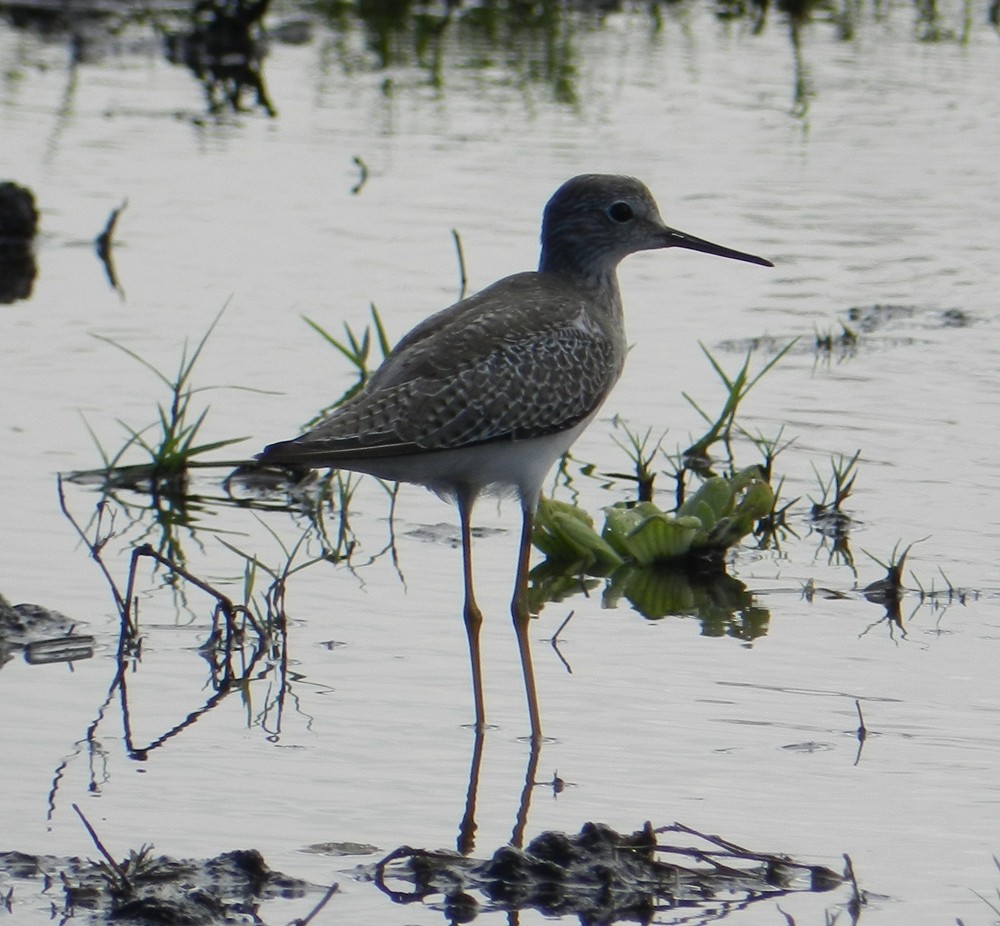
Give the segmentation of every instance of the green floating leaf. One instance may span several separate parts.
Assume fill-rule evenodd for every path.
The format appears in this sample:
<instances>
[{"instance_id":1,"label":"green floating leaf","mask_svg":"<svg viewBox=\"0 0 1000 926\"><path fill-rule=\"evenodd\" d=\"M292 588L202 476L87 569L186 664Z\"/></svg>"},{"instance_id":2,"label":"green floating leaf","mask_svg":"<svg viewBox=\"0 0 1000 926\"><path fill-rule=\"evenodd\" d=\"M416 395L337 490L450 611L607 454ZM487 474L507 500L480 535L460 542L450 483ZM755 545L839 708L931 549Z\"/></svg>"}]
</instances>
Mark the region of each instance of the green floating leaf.
<instances>
[{"instance_id":1,"label":"green floating leaf","mask_svg":"<svg viewBox=\"0 0 1000 926\"><path fill-rule=\"evenodd\" d=\"M533 542L552 561L583 569L593 575L605 575L624 562L639 567L681 560L689 556L714 556L734 545L752 531L755 523L770 512L774 501L773 491L755 465L729 477L711 476L683 503L676 516L664 512L651 502L642 502L633 506L617 505L607 508L605 526L600 536L595 532L591 516L572 504L543 499L537 514Z\"/></svg>"},{"instance_id":2,"label":"green floating leaf","mask_svg":"<svg viewBox=\"0 0 1000 926\"><path fill-rule=\"evenodd\" d=\"M644 502L632 508L614 506L606 510L606 523L603 536L622 556L639 565L647 565L654 562L682 557L690 551L692 543L702 527L701 520L691 517L675 518L663 512L650 502Z\"/></svg>"},{"instance_id":3,"label":"green floating leaf","mask_svg":"<svg viewBox=\"0 0 1000 926\"><path fill-rule=\"evenodd\" d=\"M707 539L707 545L719 549L728 549L752 531L756 522L770 513L774 503L774 494L770 484L758 478L751 478L744 490L743 496L736 506L731 516L720 519L713 528Z\"/></svg>"},{"instance_id":4,"label":"green floating leaf","mask_svg":"<svg viewBox=\"0 0 1000 926\"><path fill-rule=\"evenodd\" d=\"M678 511L678 516L693 516L699 519L706 531L710 531L719 520L729 514L734 506L734 489L730 481L724 477L715 476L705 480L696 493L685 501Z\"/></svg>"},{"instance_id":5,"label":"green floating leaf","mask_svg":"<svg viewBox=\"0 0 1000 926\"><path fill-rule=\"evenodd\" d=\"M587 571L601 574L611 571L623 562L622 557L593 529L593 522L589 515L577 506L549 499L542 499L536 514L532 542L548 557L556 561L577 564Z\"/></svg>"}]
</instances>

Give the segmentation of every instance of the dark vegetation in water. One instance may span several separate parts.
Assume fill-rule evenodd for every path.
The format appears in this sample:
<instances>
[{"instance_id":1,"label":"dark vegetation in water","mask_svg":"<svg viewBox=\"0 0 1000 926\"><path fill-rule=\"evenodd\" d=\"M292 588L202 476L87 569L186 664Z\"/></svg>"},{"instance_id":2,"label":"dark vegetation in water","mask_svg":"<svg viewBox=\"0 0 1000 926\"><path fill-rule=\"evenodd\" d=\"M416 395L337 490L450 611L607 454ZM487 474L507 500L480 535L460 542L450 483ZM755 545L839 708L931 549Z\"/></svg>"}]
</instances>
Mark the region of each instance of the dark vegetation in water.
<instances>
[{"instance_id":1,"label":"dark vegetation in water","mask_svg":"<svg viewBox=\"0 0 1000 926\"><path fill-rule=\"evenodd\" d=\"M270 0L78 0L71 4L45 0L0 0L0 15L15 28L66 38L73 66L102 57L126 28L146 29L168 62L187 68L203 89L205 112L191 117L196 121L252 111L273 119L281 108L268 92L265 71L268 52L273 43L308 44L319 29L329 36L334 55L345 72L383 71L386 96L395 91L394 67L418 70L427 84L439 91L446 89L449 69L502 69L518 87L544 87L553 99L571 106L580 103L580 35L599 30L608 18L623 11L645 16L654 34L670 19L683 21L691 4L685 0L652 0L633 4L618 0L487 0L480 2L413 0L303 0L295 9L270 10ZM710 8L720 24L744 24L750 36L761 33L771 20L789 33L792 115L804 118L817 91L810 73L804 27L817 23L831 28L845 42L886 16L882 5L841 0L714 0ZM991 0L979 22L967 4L953 10L931 0L912 0L913 32L916 41L967 43L974 28L1000 26L1000 0Z\"/></svg>"},{"instance_id":2,"label":"dark vegetation in water","mask_svg":"<svg viewBox=\"0 0 1000 926\"><path fill-rule=\"evenodd\" d=\"M843 884L844 877L823 866L804 864L782 855L755 852L679 824L654 829L650 824L633 834L621 834L602 824L586 823L576 835L544 831L524 848L503 846L488 859L473 859L454 853L399 847L374 866L373 878L377 886L397 903L413 903L434 895L444 895L443 912L451 922L467 922L483 911L535 909L550 917L575 916L582 924L651 923L658 912L679 908L698 910L701 921L745 909L755 903L799 892L827 892ZM865 901L854 883L852 900L859 908ZM469 892L480 894L482 902Z\"/></svg>"},{"instance_id":3,"label":"dark vegetation in water","mask_svg":"<svg viewBox=\"0 0 1000 926\"><path fill-rule=\"evenodd\" d=\"M447 922L470 922L483 912L537 910L547 916L573 916L589 926L626 922L651 923L659 911L684 908L704 922L795 893L824 893L848 885L846 907L854 923L868 898L858 887L849 858L843 876L824 866L800 862L781 854L756 852L677 823L654 829L649 823L633 834L621 834L600 823L585 823L577 835L543 831L525 847L502 846L485 860L450 852L399 847L375 863L356 869L356 879L370 882L397 904L423 903L433 896ZM9 886L2 901L10 914L33 907L63 921L180 924L188 926L244 922L263 923L268 901L317 896L309 914L294 922L306 926L332 899L334 913L339 885L319 886L270 869L257 850L235 850L207 859L176 859L157 854L146 844L119 860L113 856L82 812L74 806L102 858L98 861L0 851L0 875Z\"/></svg>"},{"instance_id":4,"label":"dark vegetation in water","mask_svg":"<svg viewBox=\"0 0 1000 926\"><path fill-rule=\"evenodd\" d=\"M257 850L236 850L208 859L177 859L152 853L152 846L143 846L118 862L108 853L103 861L30 854L13 851L0 852L0 873L10 886L6 901L8 913L23 912L30 906L60 922L150 924L205 926L212 924L262 922L257 912L263 902L280 898L298 898L324 889L270 869Z\"/></svg>"}]
</instances>

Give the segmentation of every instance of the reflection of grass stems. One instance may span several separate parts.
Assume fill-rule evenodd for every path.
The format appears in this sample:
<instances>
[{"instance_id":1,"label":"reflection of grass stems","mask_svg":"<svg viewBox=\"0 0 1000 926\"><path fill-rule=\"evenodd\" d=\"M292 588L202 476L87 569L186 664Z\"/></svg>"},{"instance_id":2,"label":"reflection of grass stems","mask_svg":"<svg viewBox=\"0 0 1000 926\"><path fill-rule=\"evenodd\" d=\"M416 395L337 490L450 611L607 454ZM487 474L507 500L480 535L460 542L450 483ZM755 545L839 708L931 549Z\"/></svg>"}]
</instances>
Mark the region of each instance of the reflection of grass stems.
<instances>
[{"instance_id":1,"label":"reflection of grass stems","mask_svg":"<svg viewBox=\"0 0 1000 926\"><path fill-rule=\"evenodd\" d=\"M686 458L705 458L710 446L719 440L728 441L734 426L735 418L740 403L761 378L778 363L797 341L793 340L775 354L755 376L749 377L749 368L752 351L748 351L744 363L734 378L730 379L709 351L701 344L702 350L726 387L728 394L722 410L718 417L713 421L686 392L681 394L710 426L708 431L684 452Z\"/></svg>"},{"instance_id":2,"label":"reflection of grass stems","mask_svg":"<svg viewBox=\"0 0 1000 926\"><path fill-rule=\"evenodd\" d=\"M360 193L368 178L369 172L367 165L360 156L354 156L352 159L353 164L358 168L359 174L358 182L351 188L351 194L356 195Z\"/></svg>"},{"instance_id":3,"label":"reflection of grass stems","mask_svg":"<svg viewBox=\"0 0 1000 926\"><path fill-rule=\"evenodd\" d=\"M358 484L358 478L354 473L338 470L336 474L338 503L338 526L336 546L327 555L337 561L344 557L349 557L354 547L354 542L351 538L352 533L349 522L349 508ZM385 483L380 480L380 484L389 491L393 502L395 500L392 492Z\"/></svg>"},{"instance_id":4,"label":"reflection of grass stems","mask_svg":"<svg viewBox=\"0 0 1000 926\"><path fill-rule=\"evenodd\" d=\"M138 431L118 419L130 436L125 445L110 457L95 439L108 473L116 468L129 447L136 446L148 453L151 462L144 469L153 480L174 480L183 476L193 457L237 442L245 438L233 438L201 444L195 443L208 411L208 406L192 420L191 400L196 390L191 385L192 373L206 343L221 318L221 310L191 353L185 343L177 373L173 378L166 375L137 353L113 340L99 335L94 336L126 354L143 365L168 387L171 397L168 405L158 404L158 422ZM160 430L156 440L147 440L144 434L158 425Z\"/></svg>"},{"instance_id":5,"label":"reflection of grass stems","mask_svg":"<svg viewBox=\"0 0 1000 926\"><path fill-rule=\"evenodd\" d=\"M102 558L102 550L114 535L114 512L110 511L110 522L105 533L103 517L105 512L110 510L105 500L97 504L97 517L93 540L89 537L83 528L70 512L66 500L62 475L57 476L57 487L60 509L89 551L92 559L96 562L109 585L117 607L122 618L131 624L129 613L129 605ZM134 627L129 628L134 632Z\"/></svg>"},{"instance_id":6,"label":"reflection of grass stems","mask_svg":"<svg viewBox=\"0 0 1000 926\"><path fill-rule=\"evenodd\" d=\"M307 532L303 532L290 550L274 530L262 519L258 518L259 522L277 542L285 557L283 564L277 568L270 567L256 556L247 553L220 537L219 541L228 549L244 560L244 592L245 608L251 608L258 570L262 571L273 580L264 597L269 612L265 615L258 613L261 623L270 627L274 619L283 625L285 614L285 596L287 580L294 574L326 558L316 557L301 563L293 565L298 554L308 537Z\"/></svg>"}]
</instances>

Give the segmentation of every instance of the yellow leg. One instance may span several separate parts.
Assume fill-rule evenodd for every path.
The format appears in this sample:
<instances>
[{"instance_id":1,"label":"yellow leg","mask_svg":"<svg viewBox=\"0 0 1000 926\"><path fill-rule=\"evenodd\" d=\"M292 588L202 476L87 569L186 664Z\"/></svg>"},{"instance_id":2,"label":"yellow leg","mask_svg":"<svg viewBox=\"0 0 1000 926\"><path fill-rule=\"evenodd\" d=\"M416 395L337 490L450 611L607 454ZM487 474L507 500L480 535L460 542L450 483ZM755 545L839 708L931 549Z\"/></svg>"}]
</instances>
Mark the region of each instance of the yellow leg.
<instances>
[{"instance_id":1,"label":"yellow leg","mask_svg":"<svg viewBox=\"0 0 1000 926\"><path fill-rule=\"evenodd\" d=\"M530 647L529 631L530 617L527 596L528 573L530 562L531 538L534 516L534 505L523 501L522 513L523 517L514 594L511 606L511 610L519 651L527 700L532 743L541 742L542 735Z\"/></svg>"},{"instance_id":2,"label":"yellow leg","mask_svg":"<svg viewBox=\"0 0 1000 926\"><path fill-rule=\"evenodd\" d=\"M480 647L479 639L483 616L475 599L473 584L471 545L471 518L472 500L460 498L458 504L460 517L465 598L463 617L468 639L475 710L475 730L480 734L485 728L485 710L481 668Z\"/></svg>"}]
</instances>

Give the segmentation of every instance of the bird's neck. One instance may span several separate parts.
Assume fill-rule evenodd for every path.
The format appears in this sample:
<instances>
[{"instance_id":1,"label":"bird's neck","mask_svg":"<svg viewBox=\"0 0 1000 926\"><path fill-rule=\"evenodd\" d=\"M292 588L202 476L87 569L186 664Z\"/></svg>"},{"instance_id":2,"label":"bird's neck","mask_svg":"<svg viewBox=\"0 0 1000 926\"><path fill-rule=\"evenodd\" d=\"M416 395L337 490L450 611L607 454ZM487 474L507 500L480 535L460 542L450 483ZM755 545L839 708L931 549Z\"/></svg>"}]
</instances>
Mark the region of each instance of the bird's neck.
<instances>
[{"instance_id":1,"label":"bird's neck","mask_svg":"<svg viewBox=\"0 0 1000 926\"><path fill-rule=\"evenodd\" d=\"M617 276L617 261L602 260L599 255L588 253L585 248L575 247L560 247L558 242L543 245L538 269L540 273L555 275L589 291L597 301L615 313L621 313L621 300Z\"/></svg>"}]
</instances>

